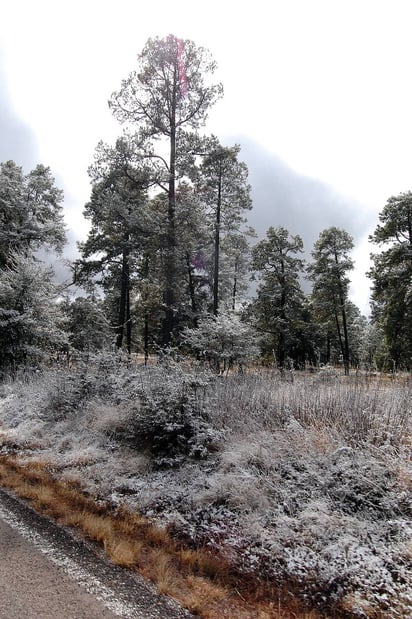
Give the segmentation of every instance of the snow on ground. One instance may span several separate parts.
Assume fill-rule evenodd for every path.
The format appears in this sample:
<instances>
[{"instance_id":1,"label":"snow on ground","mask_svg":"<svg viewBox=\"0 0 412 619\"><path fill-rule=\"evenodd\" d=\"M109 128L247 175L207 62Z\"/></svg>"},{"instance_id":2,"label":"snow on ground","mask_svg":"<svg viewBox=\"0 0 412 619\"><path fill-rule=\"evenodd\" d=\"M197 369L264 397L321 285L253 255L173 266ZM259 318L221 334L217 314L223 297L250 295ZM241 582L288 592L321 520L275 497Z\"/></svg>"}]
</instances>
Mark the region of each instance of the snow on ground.
<instances>
[{"instance_id":1,"label":"snow on ground","mask_svg":"<svg viewBox=\"0 0 412 619\"><path fill-rule=\"evenodd\" d=\"M115 505L125 504L157 520L195 545L203 545L230 558L241 569L259 579L289 583L320 608L344 608L356 617L375 617L377 609L388 619L412 616L412 557L411 382L346 378L325 373L282 378L274 372L217 377L170 362L157 367L124 366L114 358L102 358L73 370L53 369L30 379L2 384L0 404L0 443L6 451L14 444L25 458L46 461L64 478L79 480L85 489Z\"/></svg>"}]
</instances>

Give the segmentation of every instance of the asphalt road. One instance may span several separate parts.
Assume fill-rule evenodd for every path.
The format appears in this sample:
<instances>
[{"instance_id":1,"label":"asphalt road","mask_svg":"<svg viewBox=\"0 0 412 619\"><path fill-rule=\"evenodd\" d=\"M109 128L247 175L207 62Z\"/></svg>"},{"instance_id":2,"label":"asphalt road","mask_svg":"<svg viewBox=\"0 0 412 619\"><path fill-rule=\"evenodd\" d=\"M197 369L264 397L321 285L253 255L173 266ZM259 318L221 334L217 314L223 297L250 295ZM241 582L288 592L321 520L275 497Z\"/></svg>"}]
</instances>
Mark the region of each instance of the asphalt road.
<instances>
[{"instance_id":1,"label":"asphalt road","mask_svg":"<svg viewBox=\"0 0 412 619\"><path fill-rule=\"evenodd\" d=\"M168 598L157 593L154 587L138 576L110 564L96 547L73 536L70 532L58 527L29 508L23 502L0 490L0 619L111 619L122 617L133 619L186 619L193 617Z\"/></svg>"}]
</instances>

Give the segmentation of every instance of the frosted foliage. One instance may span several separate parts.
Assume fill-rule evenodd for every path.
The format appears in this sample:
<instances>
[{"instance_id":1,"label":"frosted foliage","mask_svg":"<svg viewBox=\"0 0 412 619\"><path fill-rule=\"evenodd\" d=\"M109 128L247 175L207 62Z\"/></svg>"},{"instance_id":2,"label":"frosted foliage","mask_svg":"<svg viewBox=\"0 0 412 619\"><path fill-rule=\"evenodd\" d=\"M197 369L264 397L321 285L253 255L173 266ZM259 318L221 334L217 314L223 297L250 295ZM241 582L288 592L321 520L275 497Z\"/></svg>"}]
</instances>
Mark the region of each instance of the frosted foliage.
<instances>
[{"instance_id":1,"label":"frosted foliage","mask_svg":"<svg viewBox=\"0 0 412 619\"><path fill-rule=\"evenodd\" d=\"M235 312L227 312L214 316L210 316L200 320L197 329L185 328L182 335L183 343L203 362L208 362L210 366L216 370L227 370L236 365L241 370L249 363L258 356L257 335L249 326L243 323Z\"/></svg>"},{"instance_id":2,"label":"frosted foliage","mask_svg":"<svg viewBox=\"0 0 412 619\"><path fill-rule=\"evenodd\" d=\"M15 371L20 367L34 366L53 352L62 348L66 342L66 335L64 331L64 317L58 302L59 289L52 281L53 271L23 254L14 252L9 255L9 265L0 270L0 372Z\"/></svg>"},{"instance_id":3,"label":"frosted foliage","mask_svg":"<svg viewBox=\"0 0 412 619\"><path fill-rule=\"evenodd\" d=\"M0 395L0 442L3 452L18 450L27 461L40 460L51 463L64 479L77 479L85 489L114 505L125 504L155 519L195 546L202 545L232 561L234 568L259 580L277 582L329 615L338 611L351 617L399 619L412 616L412 556L411 385L406 381L369 380L326 375L283 377L276 373L217 376L169 362L150 368L124 364L118 356L98 356L70 371L50 371L31 379L2 384Z\"/></svg>"}]
</instances>

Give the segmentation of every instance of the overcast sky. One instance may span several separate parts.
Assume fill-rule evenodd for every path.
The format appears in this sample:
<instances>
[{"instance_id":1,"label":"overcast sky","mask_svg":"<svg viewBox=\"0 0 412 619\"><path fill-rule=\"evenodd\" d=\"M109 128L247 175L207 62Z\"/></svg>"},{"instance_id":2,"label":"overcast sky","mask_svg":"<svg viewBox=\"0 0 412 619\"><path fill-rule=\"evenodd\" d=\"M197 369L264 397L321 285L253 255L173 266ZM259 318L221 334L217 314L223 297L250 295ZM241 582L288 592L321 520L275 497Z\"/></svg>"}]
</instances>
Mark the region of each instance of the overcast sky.
<instances>
[{"instance_id":1,"label":"overcast sky","mask_svg":"<svg viewBox=\"0 0 412 619\"><path fill-rule=\"evenodd\" d=\"M135 59L149 37L173 35L191 39L210 50L219 67L215 78L224 84L224 98L214 106L206 131L216 133L224 143L240 142L242 149L240 156L249 166L254 202L252 221L262 235L269 225L285 225L292 234L302 234L307 248L324 228L333 225L346 228L355 237L357 266L352 289L353 299L366 313L369 283L364 276L371 247L365 241L378 222L378 215L389 196L412 189L412 36L412 1L333 0L235 1L158 0L145 3L138 0L94 1L2 0L0 27L0 160L14 159L27 170L39 162L49 165L65 195L66 221L72 230L71 238L82 238L85 228L80 215L90 192L87 170L98 140L112 141L122 130L112 118L106 102L135 65Z\"/></svg>"}]
</instances>

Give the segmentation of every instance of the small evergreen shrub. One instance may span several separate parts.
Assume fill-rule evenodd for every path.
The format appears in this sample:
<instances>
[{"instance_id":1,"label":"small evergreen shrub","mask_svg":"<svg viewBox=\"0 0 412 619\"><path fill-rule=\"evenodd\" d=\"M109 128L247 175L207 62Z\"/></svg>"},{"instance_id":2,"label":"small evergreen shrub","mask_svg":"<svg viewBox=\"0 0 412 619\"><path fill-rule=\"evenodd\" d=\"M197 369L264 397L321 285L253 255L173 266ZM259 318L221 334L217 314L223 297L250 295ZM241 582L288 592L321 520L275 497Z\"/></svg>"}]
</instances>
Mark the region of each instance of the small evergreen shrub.
<instances>
[{"instance_id":1,"label":"small evergreen shrub","mask_svg":"<svg viewBox=\"0 0 412 619\"><path fill-rule=\"evenodd\" d=\"M188 372L168 360L166 364L145 370L144 380L138 387L136 393L137 402L130 409L129 425L133 442L137 448L149 450L155 464L161 467L176 466L186 457L199 459L205 458L214 447L221 436L210 424L204 397L208 381L206 375Z\"/></svg>"}]
</instances>

